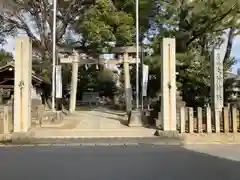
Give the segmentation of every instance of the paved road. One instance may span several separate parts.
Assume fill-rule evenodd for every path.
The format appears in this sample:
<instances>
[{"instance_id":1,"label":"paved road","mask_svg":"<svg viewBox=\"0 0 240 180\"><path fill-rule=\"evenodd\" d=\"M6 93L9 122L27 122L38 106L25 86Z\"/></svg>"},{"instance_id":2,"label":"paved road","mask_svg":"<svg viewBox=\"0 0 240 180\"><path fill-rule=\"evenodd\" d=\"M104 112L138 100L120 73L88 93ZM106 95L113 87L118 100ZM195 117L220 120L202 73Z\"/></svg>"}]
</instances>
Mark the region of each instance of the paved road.
<instances>
[{"instance_id":1,"label":"paved road","mask_svg":"<svg viewBox=\"0 0 240 180\"><path fill-rule=\"evenodd\" d=\"M234 161L193 151L177 146L157 146L144 145L140 146L126 146L112 147L108 146L84 147L8 147L0 148L0 179L5 180L78 180L82 179L87 180L167 180L234 180L240 180L240 161Z\"/></svg>"}]
</instances>

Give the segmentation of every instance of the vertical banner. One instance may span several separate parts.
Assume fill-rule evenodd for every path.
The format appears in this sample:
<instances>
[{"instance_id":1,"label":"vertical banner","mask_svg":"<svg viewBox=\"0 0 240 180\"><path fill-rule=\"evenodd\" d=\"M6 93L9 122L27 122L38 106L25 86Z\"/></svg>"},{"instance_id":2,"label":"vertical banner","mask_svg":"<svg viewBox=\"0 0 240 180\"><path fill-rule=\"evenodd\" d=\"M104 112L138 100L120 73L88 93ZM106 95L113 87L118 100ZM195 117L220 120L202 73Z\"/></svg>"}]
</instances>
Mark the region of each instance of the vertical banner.
<instances>
[{"instance_id":1,"label":"vertical banner","mask_svg":"<svg viewBox=\"0 0 240 180\"><path fill-rule=\"evenodd\" d=\"M143 67L143 76L142 81L143 95L145 98L147 96L147 92L148 82L149 70L149 66L144 64Z\"/></svg>"},{"instance_id":2,"label":"vertical banner","mask_svg":"<svg viewBox=\"0 0 240 180\"><path fill-rule=\"evenodd\" d=\"M56 68L56 98L62 98L62 70L61 65L57 65Z\"/></svg>"}]
</instances>

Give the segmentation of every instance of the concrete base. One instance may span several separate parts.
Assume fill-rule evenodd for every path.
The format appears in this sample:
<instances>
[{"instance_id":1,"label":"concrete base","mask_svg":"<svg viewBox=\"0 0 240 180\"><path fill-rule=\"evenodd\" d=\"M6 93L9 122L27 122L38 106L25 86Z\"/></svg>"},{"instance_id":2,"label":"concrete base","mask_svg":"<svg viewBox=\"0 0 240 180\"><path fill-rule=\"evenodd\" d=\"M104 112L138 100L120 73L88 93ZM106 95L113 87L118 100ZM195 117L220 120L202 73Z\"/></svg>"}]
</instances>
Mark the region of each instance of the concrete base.
<instances>
[{"instance_id":1,"label":"concrete base","mask_svg":"<svg viewBox=\"0 0 240 180\"><path fill-rule=\"evenodd\" d=\"M158 129L162 129L163 127L163 123L161 117L161 112L158 112L158 119L156 119L156 124L155 124Z\"/></svg>"},{"instance_id":2,"label":"concrete base","mask_svg":"<svg viewBox=\"0 0 240 180\"><path fill-rule=\"evenodd\" d=\"M134 110L133 112L132 110L129 120L129 125L128 123L129 127L142 127L143 125L142 119L141 115L142 115L140 110Z\"/></svg>"},{"instance_id":3,"label":"concrete base","mask_svg":"<svg viewBox=\"0 0 240 180\"><path fill-rule=\"evenodd\" d=\"M156 130L155 134L153 135L166 138L180 138L180 133L179 135L178 131L164 131Z\"/></svg>"}]
</instances>

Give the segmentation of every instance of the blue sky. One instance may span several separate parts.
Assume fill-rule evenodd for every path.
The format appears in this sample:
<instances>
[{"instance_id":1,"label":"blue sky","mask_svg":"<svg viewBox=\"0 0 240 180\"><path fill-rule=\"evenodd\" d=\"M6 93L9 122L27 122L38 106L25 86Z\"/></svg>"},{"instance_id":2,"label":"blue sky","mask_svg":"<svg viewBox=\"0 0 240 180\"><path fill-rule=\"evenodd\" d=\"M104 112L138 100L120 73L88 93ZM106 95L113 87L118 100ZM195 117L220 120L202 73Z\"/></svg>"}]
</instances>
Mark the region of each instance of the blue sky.
<instances>
[{"instance_id":1,"label":"blue sky","mask_svg":"<svg viewBox=\"0 0 240 180\"><path fill-rule=\"evenodd\" d=\"M237 36L234 40L232 51L232 56L236 58L237 59L237 63L234 66L232 70L233 72L237 72L236 71L239 66L240 69L240 36ZM14 50L15 46L15 42L13 38L9 38L8 41L8 43L3 47L6 51L13 52L14 56L15 54Z\"/></svg>"},{"instance_id":2,"label":"blue sky","mask_svg":"<svg viewBox=\"0 0 240 180\"><path fill-rule=\"evenodd\" d=\"M237 68L240 67L240 36L239 36L235 38L232 50L232 56L236 58L237 60L237 62L234 67L232 71L235 72L236 72Z\"/></svg>"}]
</instances>

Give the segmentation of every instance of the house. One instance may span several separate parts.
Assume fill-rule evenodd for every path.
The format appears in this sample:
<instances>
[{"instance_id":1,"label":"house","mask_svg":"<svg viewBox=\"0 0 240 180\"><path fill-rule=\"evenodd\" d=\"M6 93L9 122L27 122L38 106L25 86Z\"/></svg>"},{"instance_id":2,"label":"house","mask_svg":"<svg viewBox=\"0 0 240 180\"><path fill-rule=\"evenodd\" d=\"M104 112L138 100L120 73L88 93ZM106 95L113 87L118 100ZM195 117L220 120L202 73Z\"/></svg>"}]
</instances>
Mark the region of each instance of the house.
<instances>
[{"instance_id":1,"label":"house","mask_svg":"<svg viewBox=\"0 0 240 180\"><path fill-rule=\"evenodd\" d=\"M0 104L10 103L12 102L10 102L13 96L14 90L14 67L15 69L14 63L9 63L5 65L0 67ZM43 78L36 74L34 73L36 72L32 71L32 103L33 105L40 104L45 104L47 98L49 98L45 96L50 93L49 92L51 89L51 85L45 81L44 80Z\"/></svg>"}]
</instances>

